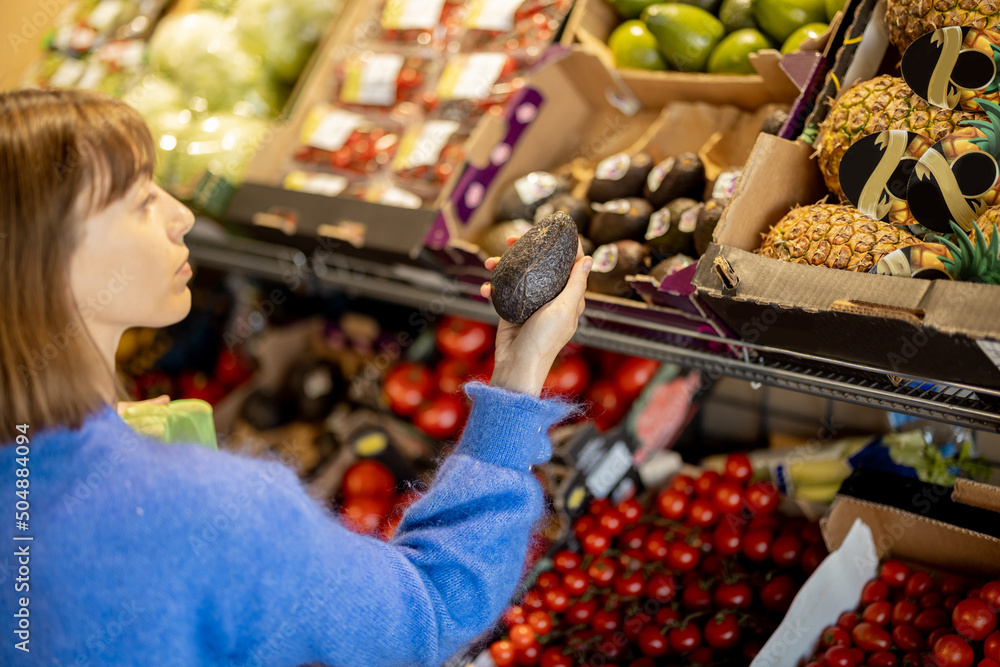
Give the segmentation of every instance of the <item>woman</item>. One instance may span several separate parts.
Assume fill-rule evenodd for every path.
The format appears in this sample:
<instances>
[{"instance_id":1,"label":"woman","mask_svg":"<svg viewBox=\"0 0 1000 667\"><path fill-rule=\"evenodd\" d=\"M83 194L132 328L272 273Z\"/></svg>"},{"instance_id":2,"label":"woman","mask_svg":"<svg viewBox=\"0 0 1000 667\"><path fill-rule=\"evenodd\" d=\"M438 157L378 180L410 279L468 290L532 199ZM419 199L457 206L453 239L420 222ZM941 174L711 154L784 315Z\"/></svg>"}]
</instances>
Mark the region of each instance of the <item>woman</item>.
<instances>
[{"instance_id":1,"label":"woman","mask_svg":"<svg viewBox=\"0 0 1000 667\"><path fill-rule=\"evenodd\" d=\"M495 622L519 580L531 528L542 513L542 493L529 468L549 457L546 429L564 414L564 406L537 398L550 364L576 328L591 259L579 257L565 291L522 326L500 324L492 386L469 385L473 405L465 432L426 495L410 507L390 544L350 533L308 496L292 472L281 465L194 446L163 445L135 435L115 413L114 353L123 330L132 326L161 327L183 319L190 307L188 252L182 240L193 224L192 213L152 182L153 144L148 130L135 111L108 96L78 91L0 93L0 263L6 295L0 302L0 428L3 511L9 539L0 608L0 663L86 665L298 665L315 661L335 665L437 665Z\"/></svg>"}]
</instances>

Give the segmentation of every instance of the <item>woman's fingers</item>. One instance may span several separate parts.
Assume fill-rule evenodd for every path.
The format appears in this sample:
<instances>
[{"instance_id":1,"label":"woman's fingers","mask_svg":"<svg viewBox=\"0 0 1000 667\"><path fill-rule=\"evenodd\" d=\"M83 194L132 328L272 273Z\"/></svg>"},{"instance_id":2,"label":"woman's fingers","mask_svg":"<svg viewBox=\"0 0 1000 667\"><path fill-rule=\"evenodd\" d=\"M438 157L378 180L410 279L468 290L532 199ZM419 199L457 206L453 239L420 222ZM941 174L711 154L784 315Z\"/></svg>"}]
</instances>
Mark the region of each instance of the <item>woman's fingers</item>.
<instances>
[{"instance_id":1,"label":"woman's fingers","mask_svg":"<svg viewBox=\"0 0 1000 667\"><path fill-rule=\"evenodd\" d=\"M487 299L491 299L492 289L491 283L487 282L482 284L480 290L481 295Z\"/></svg>"},{"instance_id":2,"label":"woman's fingers","mask_svg":"<svg viewBox=\"0 0 1000 667\"><path fill-rule=\"evenodd\" d=\"M521 237L517 236L510 236L506 238L506 245L511 246Z\"/></svg>"},{"instance_id":3,"label":"woman's fingers","mask_svg":"<svg viewBox=\"0 0 1000 667\"><path fill-rule=\"evenodd\" d=\"M491 257L486 260L484 264L487 270L491 271L495 269L499 261L499 257Z\"/></svg>"}]
</instances>

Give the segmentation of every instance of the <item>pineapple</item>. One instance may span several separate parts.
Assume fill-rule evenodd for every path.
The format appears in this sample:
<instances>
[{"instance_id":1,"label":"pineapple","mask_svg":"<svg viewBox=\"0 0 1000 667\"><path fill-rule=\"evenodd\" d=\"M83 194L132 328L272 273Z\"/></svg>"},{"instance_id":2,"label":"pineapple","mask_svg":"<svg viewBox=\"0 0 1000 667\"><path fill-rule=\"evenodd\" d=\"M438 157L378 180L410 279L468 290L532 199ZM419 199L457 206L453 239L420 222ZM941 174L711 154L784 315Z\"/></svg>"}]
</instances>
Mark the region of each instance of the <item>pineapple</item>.
<instances>
[{"instance_id":1,"label":"pineapple","mask_svg":"<svg viewBox=\"0 0 1000 667\"><path fill-rule=\"evenodd\" d=\"M899 248L919 243L919 239L892 225L869 218L852 206L821 203L793 209L765 235L761 246L756 252L762 256L790 262L861 272L867 272L885 255Z\"/></svg>"},{"instance_id":2,"label":"pineapple","mask_svg":"<svg viewBox=\"0 0 1000 667\"><path fill-rule=\"evenodd\" d=\"M914 41L924 34L946 26L968 26L989 29L995 28L1000 22L1000 0L889 0L886 19L889 29L890 40L902 53Z\"/></svg>"},{"instance_id":3,"label":"pineapple","mask_svg":"<svg viewBox=\"0 0 1000 667\"><path fill-rule=\"evenodd\" d=\"M942 237L938 240L948 248L950 257L942 257L941 261L952 278L959 281L977 282L993 285L1000 285L1000 229L993 223L991 237L988 243L978 221L974 229L974 242L952 221L951 225L954 231L954 242ZM990 215L989 211L983 217Z\"/></svg>"},{"instance_id":4,"label":"pineapple","mask_svg":"<svg viewBox=\"0 0 1000 667\"><path fill-rule=\"evenodd\" d=\"M869 134L886 130L906 130L928 138L927 144L920 149L912 151L912 156L917 158L932 145L955 131L961 121L984 118L983 114L975 114L933 107L913 93L901 78L883 75L871 80L857 84L845 92L834 105L829 114L820 126L816 142L818 162L828 189L843 202L845 198L839 182L839 167L843 155L854 142ZM899 202L890 215L891 223L906 226L915 222L907 207Z\"/></svg>"}]
</instances>

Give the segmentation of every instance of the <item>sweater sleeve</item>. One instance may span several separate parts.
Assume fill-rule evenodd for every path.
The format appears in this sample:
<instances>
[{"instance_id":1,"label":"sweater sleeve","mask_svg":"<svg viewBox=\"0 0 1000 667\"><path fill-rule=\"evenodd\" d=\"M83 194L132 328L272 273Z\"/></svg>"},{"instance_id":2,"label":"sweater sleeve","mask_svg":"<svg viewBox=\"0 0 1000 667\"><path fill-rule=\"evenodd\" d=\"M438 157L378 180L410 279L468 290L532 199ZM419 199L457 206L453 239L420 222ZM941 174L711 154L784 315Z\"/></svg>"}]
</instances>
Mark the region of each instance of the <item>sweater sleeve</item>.
<instances>
[{"instance_id":1,"label":"sweater sleeve","mask_svg":"<svg viewBox=\"0 0 1000 667\"><path fill-rule=\"evenodd\" d=\"M543 496L529 466L549 459L548 428L566 413L563 405L472 383L465 390L474 401L467 426L455 451L442 465L430 490L407 510L391 543L349 532L311 499L291 473L276 478L252 509L258 520L244 522L219 549L221 576L230 583L207 612L216 624L231 628L231 641L219 642L218 650L239 664L299 664L317 661L340 667L380 665L438 665L496 621L520 579L532 526L543 512Z\"/></svg>"}]
</instances>

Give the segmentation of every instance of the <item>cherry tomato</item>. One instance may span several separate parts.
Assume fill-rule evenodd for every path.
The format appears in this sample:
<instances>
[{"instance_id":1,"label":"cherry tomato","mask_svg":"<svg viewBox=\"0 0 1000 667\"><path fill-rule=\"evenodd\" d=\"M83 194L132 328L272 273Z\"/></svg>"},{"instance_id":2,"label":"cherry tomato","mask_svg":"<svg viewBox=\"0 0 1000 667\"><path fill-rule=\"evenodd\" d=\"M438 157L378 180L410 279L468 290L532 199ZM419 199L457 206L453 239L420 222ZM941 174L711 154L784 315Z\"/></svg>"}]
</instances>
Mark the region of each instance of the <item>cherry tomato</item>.
<instances>
[{"instance_id":1,"label":"cherry tomato","mask_svg":"<svg viewBox=\"0 0 1000 667\"><path fill-rule=\"evenodd\" d=\"M526 610L540 610L546 607L545 606L543 596L543 592L536 589L531 589L525 593L521 601L521 606Z\"/></svg>"},{"instance_id":2,"label":"cherry tomato","mask_svg":"<svg viewBox=\"0 0 1000 667\"><path fill-rule=\"evenodd\" d=\"M855 645L862 650L869 652L883 650L887 650L891 644L891 636L881 627L869 622L861 622L851 630L851 636Z\"/></svg>"},{"instance_id":3,"label":"cherry tomato","mask_svg":"<svg viewBox=\"0 0 1000 667\"><path fill-rule=\"evenodd\" d=\"M910 573L909 567L905 564L896 560L889 560L884 562L881 568L879 578L891 588L900 588L904 586Z\"/></svg>"},{"instance_id":4,"label":"cherry tomato","mask_svg":"<svg viewBox=\"0 0 1000 667\"><path fill-rule=\"evenodd\" d=\"M669 488L680 491L690 497L696 493L696 484L695 479L687 475L681 474L673 478Z\"/></svg>"},{"instance_id":5,"label":"cherry tomato","mask_svg":"<svg viewBox=\"0 0 1000 667\"><path fill-rule=\"evenodd\" d=\"M613 537L621 534L625 527L625 523L624 519L616 509L612 508L603 513L599 516L598 523L599 527L609 535Z\"/></svg>"},{"instance_id":6,"label":"cherry tomato","mask_svg":"<svg viewBox=\"0 0 1000 667\"><path fill-rule=\"evenodd\" d=\"M966 590L967 584L966 580L962 577L958 575L948 575L942 580L940 588L941 593L945 596L952 595L961 594Z\"/></svg>"},{"instance_id":7,"label":"cherry tomato","mask_svg":"<svg viewBox=\"0 0 1000 667\"><path fill-rule=\"evenodd\" d=\"M985 657L995 661L1000 662L1000 631L994 631L984 640L984 651Z\"/></svg>"},{"instance_id":8,"label":"cherry tomato","mask_svg":"<svg viewBox=\"0 0 1000 667\"><path fill-rule=\"evenodd\" d=\"M342 507L342 518L346 527L354 532L362 534L371 534L380 528L392 508L391 499L381 496L356 496L346 501Z\"/></svg>"},{"instance_id":9,"label":"cherry tomato","mask_svg":"<svg viewBox=\"0 0 1000 667\"><path fill-rule=\"evenodd\" d=\"M508 638L515 649L527 647L536 642L536 635L533 629L528 624L517 624L510 629L508 633Z\"/></svg>"},{"instance_id":10,"label":"cherry tomato","mask_svg":"<svg viewBox=\"0 0 1000 667\"><path fill-rule=\"evenodd\" d=\"M849 631L861 621L861 616L856 612L843 612L838 618L837 625Z\"/></svg>"},{"instance_id":11,"label":"cherry tomato","mask_svg":"<svg viewBox=\"0 0 1000 667\"><path fill-rule=\"evenodd\" d=\"M670 543L663 532L656 532L648 537L642 547L646 555L653 561L663 561L667 559L669 553Z\"/></svg>"},{"instance_id":12,"label":"cherry tomato","mask_svg":"<svg viewBox=\"0 0 1000 667\"><path fill-rule=\"evenodd\" d=\"M573 570L563 575L562 581L562 585L572 597L577 597L582 595L587 591L590 586L590 578L581 570Z\"/></svg>"},{"instance_id":13,"label":"cherry tomato","mask_svg":"<svg viewBox=\"0 0 1000 667\"><path fill-rule=\"evenodd\" d=\"M988 658L983 658L977 665L977 667L1000 667L1000 663L992 659Z\"/></svg>"},{"instance_id":14,"label":"cherry tomato","mask_svg":"<svg viewBox=\"0 0 1000 667\"><path fill-rule=\"evenodd\" d=\"M677 584L672 574L666 573L654 573L646 584L645 591L646 597L660 604L665 604L670 602L675 598L677 591Z\"/></svg>"},{"instance_id":15,"label":"cherry tomato","mask_svg":"<svg viewBox=\"0 0 1000 667\"><path fill-rule=\"evenodd\" d=\"M554 587L560 586L561 582L561 578L558 573L551 571L547 571L539 574L536 579L534 584L537 589L544 591Z\"/></svg>"},{"instance_id":16,"label":"cherry tomato","mask_svg":"<svg viewBox=\"0 0 1000 667\"><path fill-rule=\"evenodd\" d=\"M391 471L383 464L373 459L364 458L351 465L344 473L341 484L341 491L346 502L361 497L375 497L391 499L395 494L397 480Z\"/></svg>"},{"instance_id":17,"label":"cherry tomato","mask_svg":"<svg viewBox=\"0 0 1000 667\"><path fill-rule=\"evenodd\" d=\"M487 324L471 320L448 316L443 320L436 333L437 346L448 358L475 359L482 355L492 347L496 334L495 328Z\"/></svg>"},{"instance_id":18,"label":"cherry tomato","mask_svg":"<svg viewBox=\"0 0 1000 667\"><path fill-rule=\"evenodd\" d=\"M772 532L760 529L751 529L744 535L742 543L742 553L748 559L754 562L764 562L768 557L772 542Z\"/></svg>"},{"instance_id":19,"label":"cherry tomato","mask_svg":"<svg viewBox=\"0 0 1000 667\"><path fill-rule=\"evenodd\" d=\"M577 570L581 566L582 560L582 556L575 552L567 550L561 550L556 553L553 558L553 567L556 571L564 574L568 572Z\"/></svg>"},{"instance_id":20,"label":"cherry tomato","mask_svg":"<svg viewBox=\"0 0 1000 667\"><path fill-rule=\"evenodd\" d=\"M970 667L974 659L974 651L962 637L950 633L940 638L933 646L933 655L938 667Z\"/></svg>"},{"instance_id":21,"label":"cherry tomato","mask_svg":"<svg viewBox=\"0 0 1000 667\"><path fill-rule=\"evenodd\" d=\"M625 521L627 526L639 521L643 515L644 509L641 503L634 498L622 501L617 507L617 509Z\"/></svg>"},{"instance_id":22,"label":"cherry tomato","mask_svg":"<svg viewBox=\"0 0 1000 667\"><path fill-rule=\"evenodd\" d=\"M688 523L692 526L706 528L714 526L719 518L719 513L713 504L708 499L697 498L688 506Z\"/></svg>"},{"instance_id":23,"label":"cherry tomato","mask_svg":"<svg viewBox=\"0 0 1000 667\"><path fill-rule=\"evenodd\" d=\"M684 608L692 612L705 611L711 609L713 597L711 591L696 582L683 587L681 595L682 604Z\"/></svg>"},{"instance_id":24,"label":"cherry tomato","mask_svg":"<svg viewBox=\"0 0 1000 667\"><path fill-rule=\"evenodd\" d=\"M597 525L595 517L587 515L576 520L573 525L573 532L578 539L582 539L584 535L595 529Z\"/></svg>"},{"instance_id":25,"label":"cherry tomato","mask_svg":"<svg viewBox=\"0 0 1000 667\"><path fill-rule=\"evenodd\" d=\"M937 628L928 635L926 645L933 648L936 644L938 640L945 636L953 633L951 628Z\"/></svg>"},{"instance_id":26,"label":"cherry tomato","mask_svg":"<svg viewBox=\"0 0 1000 667\"><path fill-rule=\"evenodd\" d=\"M622 549L643 549L650 530L644 525L637 525L624 530L618 538L618 546Z\"/></svg>"},{"instance_id":27,"label":"cherry tomato","mask_svg":"<svg viewBox=\"0 0 1000 667\"><path fill-rule=\"evenodd\" d=\"M739 644L740 638L740 628L737 618L732 614L718 614L707 622L703 631L706 644L714 649L725 650L733 648Z\"/></svg>"},{"instance_id":28,"label":"cherry tomato","mask_svg":"<svg viewBox=\"0 0 1000 667\"><path fill-rule=\"evenodd\" d=\"M934 591L930 591L920 596L918 603L922 609L935 608L942 607L944 603L944 599L940 592Z\"/></svg>"},{"instance_id":29,"label":"cherry tomato","mask_svg":"<svg viewBox=\"0 0 1000 667\"><path fill-rule=\"evenodd\" d=\"M911 573L904 587L904 592L906 596L916 598L931 590L933 586L933 580L928 573L921 571L916 571Z\"/></svg>"},{"instance_id":30,"label":"cherry tomato","mask_svg":"<svg viewBox=\"0 0 1000 667\"><path fill-rule=\"evenodd\" d=\"M419 407L413 418L413 422L416 427L432 438L439 440L447 440L452 438L461 430L466 414L467 407L465 401L456 395L446 394L440 394Z\"/></svg>"},{"instance_id":31,"label":"cherry tomato","mask_svg":"<svg viewBox=\"0 0 1000 667\"><path fill-rule=\"evenodd\" d=\"M704 497L709 495L721 476L715 471L708 470L701 473L701 474L695 481L695 491L698 496Z\"/></svg>"},{"instance_id":32,"label":"cherry tomato","mask_svg":"<svg viewBox=\"0 0 1000 667\"><path fill-rule=\"evenodd\" d=\"M891 614L891 621L893 625L911 624L916 617L920 610L916 604L908 600L900 600L893 606Z\"/></svg>"},{"instance_id":33,"label":"cherry tomato","mask_svg":"<svg viewBox=\"0 0 1000 667\"><path fill-rule=\"evenodd\" d=\"M873 602L887 600L889 599L889 589L887 584L879 579L875 579L866 583L862 590L861 603L867 605Z\"/></svg>"},{"instance_id":34,"label":"cherry tomato","mask_svg":"<svg viewBox=\"0 0 1000 667\"><path fill-rule=\"evenodd\" d=\"M383 390L388 401L390 409L397 414L404 416L412 416L422 404L429 399L435 388L435 383L433 375L427 367L421 364L407 362L398 365L387 373L383 383Z\"/></svg>"},{"instance_id":35,"label":"cherry tomato","mask_svg":"<svg viewBox=\"0 0 1000 667\"><path fill-rule=\"evenodd\" d=\"M724 479L718 482L712 491L712 497L715 508L722 514L729 513L737 513L740 509L743 503L742 488L738 482L732 480Z\"/></svg>"},{"instance_id":36,"label":"cherry tomato","mask_svg":"<svg viewBox=\"0 0 1000 667\"><path fill-rule=\"evenodd\" d=\"M834 646L825 652L823 658L823 663L824 667L857 667L857 661L849 648L842 646Z\"/></svg>"},{"instance_id":37,"label":"cherry tomato","mask_svg":"<svg viewBox=\"0 0 1000 667\"><path fill-rule=\"evenodd\" d=\"M542 636L546 635L552 630L553 626L552 618L549 612L542 610L538 610L528 613L526 620L527 624L531 626L537 635Z\"/></svg>"},{"instance_id":38,"label":"cherry tomato","mask_svg":"<svg viewBox=\"0 0 1000 667\"><path fill-rule=\"evenodd\" d=\"M838 625L833 625L824 629L820 636L819 646L823 650L836 646L850 647L852 642L849 631Z\"/></svg>"},{"instance_id":39,"label":"cherry tomato","mask_svg":"<svg viewBox=\"0 0 1000 667\"><path fill-rule=\"evenodd\" d=\"M715 553L721 556L732 556L739 553L741 547L743 534L741 529L732 522L723 520L716 527L712 535L712 543L714 547Z\"/></svg>"},{"instance_id":40,"label":"cherry tomato","mask_svg":"<svg viewBox=\"0 0 1000 667\"><path fill-rule=\"evenodd\" d=\"M652 626L647 626L640 632L637 643L640 651L646 656L655 657L659 657L665 655L669 649L669 645L666 637L662 633L659 628Z\"/></svg>"},{"instance_id":41,"label":"cherry tomato","mask_svg":"<svg viewBox=\"0 0 1000 667\"><path fill-rule=\"evenodd\" d=\"M997 622L996 615L987 602L981 599L966 599L957 604L952 613L952 622L955 629L961 636L973 641L983 640L995 630Z\"/></svg>"},{"instance_id":42,"label":"cherry tomato","mask_svg":"<svg viewBox=\"0 0 1000 667\"><path fill-rule=\"evenodd\" d=\"M702 559L700 567L700 571L707 575L713 576L721 574L727 565L721 556L716 552L712 552L706 554Z\"/></svg>"},{"instance_id":43,"label":"cherry tomato","mask_svg":"<svg viewBox=\"0 0 1000 667\"><path fill-rule=\"evenodd\" d=\"M807 575L815 571L826 557L829 553L824 544L820 543L812 543L807 546L803 552L800 563L803 570Z\"/></svg>"},{"instance_id":44,"label":"cherry tomato","mask_svg":"<svg viewBox=\"0 0 1000 667\"><path fill-rule=\"evenodd\" d=\"M714 593L714 600L716 605L722 609L749 609L753 601L753 592L751 587L745 582L736 582L731 584L723 582L719 584Z\"/></svg>"},{"instance_id":45,"label":"cherry tomato","mask_svg":"<svg viewBox=\"0 0 1000 667\"><path fill-rule=\"evenodd\" d=\"M776 511L780 502L779 492L777 487L772 481L758 481L749 485L744 493L744 498L749 509L758 515L769 515Z\"/></svg>"},{"instance_id":46,"label":"cherry tomato","mask_svg":"<svg viewBox=\"0 0 1000 667\"><path fill-rule=\"evenodd\" d=\"M958 604L962 601L962 597L958 595L951 595L946 597L943 603L943 606L945 610L950 612L954 610Z\"/></svg>"},{"instance_id":47,"label":"cherry tomato","mask_svg":"<svg viewBox=\"0 0 1000 667\"><path fill-rule=\"evenodd\" d=\"M903 656L902 663L902 667L920 667L924 664L922 655L915 651L910 651Z\"/></svg>"},{"instance_id":48,"label":"cherry tomato","mask_svg":"<svg viewBox=\"0 0 1000 667\"><path fill-rule=\"evenodd\" d=\"M521 606L516 605L508 608L504 615L503 620L505 626L509 628L522 623L526 622L525 612Z\"/></svg>"},{"instance_id":49,"label":"cherry tomato","mask_svg":"<svg viewBox=\"0 0 1000 667\"><path fill-rule=\"evenodd\" d=\"M748 483L753 474L752 466L747 455L742 453L734 453L726 457L724 474L726 478L743 484Z\"/></svg>"},{"instance_id":50,"label":"cherry tomato","mask_svg":"<svg viewBox=\"0 0 1000 667\"><path fill-rule=\"evenodd\" d=\"M938 628L950 626L950 619L947 613L941 608L934 608L932 609L926 609L920 612L913 621L913 626L920 631L927 633Z\"/></svg>"},{"instance_id":51,"label":"cherry tomato","mask_svg":"<svg viewBox=\"0 0 1000 667\"><path fill-rule=\"evenodd\" d=\"M616 631L620 627L621 621L618 611L602 609L598 609L593 615L591 622L591 628L595 633L607 636Z\"/></svg>"},{"instance_id":52,"label":"cherry tomato","mask_svg":"<svg viewBox=\"0 0 1000 667\"><path fill-rule=\"evenodd\" d=\"M777 537L773 543L770 552L771 560L780 567L792 567L798 564L801 558L804 547L802 541L795 537L790 535Z\"/></svg>"},{"instance_id":53,"label":"cherry tomato","mask_svg":"<svg viewBox=\"0 0 1000 667\"><path fill-rule=\"evenodd\" d=\"M880 626L884 626L890 619L892 609L892 605L887 601L879 601L869 604L863 611L862 616L862 620Z\"/></svg>"},{"instance_id":54,"label":"cherry tomato","mask_svg":"<svg viewBox=\"0 0 1000 667\"><path fill-rule=\"evenodd\" d=\"M594 560L588 568L587 573L596 586L608 586L613 580L617 571L617 567L615 563L612 559L606 557L602 557Z\"/></svg>"},{"instance_id":55,"label":"cherry tomato","mask_svg":"<svg viewBox=\"0 0 1000 667\"><path fill-rule=\"evenodd\" d=\"M681 521L684 517L687 511L688 501L689 496L683 492L672 488L668 488L660 492L656 502L657 512L664 518L675 521Z\"/></svg>"},{"instance_id":56,"label":"cherry tomato","mask_svg":"<svg viewBox=\"0 0 1000 667\"><path fill-rule=\"evenodd\" d=\"M563 653L563 648L559 646L551 646L542 651L539 662L541 667L572 667L576 664L572 657Z\"/></svg>"},{"instance_id":57,"label":"cherry tomato","mask_svg":"<svg viewBox=\"0 0 1000 667\"><path fill-rule=\"evenodd\" d=\"M559 613L565 611L568 607L570 603L569 596L565 590L560 587L554 587L545 591L543 596L545 607L554 612Z\"/></svg>"},{"instance_id":58,"label":"cherry tomato","mask_svg":"<svg viewBox=\"0 0 1000 667\"><path fill-rule=\"evenodd\" d=\"M609 536L598 528L584 535L583 542L583 551L588 555L599 556L609 549L611 540Z\"/></svg>"},{"instance_id":59,"label":"cherry tomato","mask_svg":"<svg viewBox=\"0 0 1000 667\"><path fill-rule=\"evenodd\" d=\"M882 650L874 652L868 656L867 661L868 667L897 667L899 660L895 654L887 650Z\"/></svg>"},{"instance_id":60,"label":"cherry tomato","mask_svg":"<svg viewBox=\"0 0 1000 667\"><path fill-rule=\"evenodd\" d=\"M568 399L574 399L583 395L590 382L590 367L581 355L571 355L566 357L557 357L546 377L543 390L544 396L556 396Z\"/></svg>"},{"instance_id":61,"label":"cherry tomato","mask_svg":"<svg viewBox=\"0 0 1000 667\"><path fill-rule=\"evenodd\" d=\"M613 591L619 596L625 598L630 598L639 596L645 588L646 582L641 572L637 571L629 575L617 577L613 583Z\"/></svg>"},{"instance_id":62,"label":"cherry tomato","mask_svg":"<svg viewBox=\"0 0 1000 667\"><path fill-rule=\"evenodd\" d=\"M506 640L502 640L493 643L490 647L490 655L497 667L506 667L514 664L515 660L515 649L511 641Z\"/></svg>"},{"instance_id":63,"label":"cherry tomato","mask_svg":"<svg viewBox=\"0 0 1000 667\"><path fill-rule=\"evenodd\" d=\"M565 612L564 617L571 625L584 624L589 623L593 615L597 609L597 602L594 598L589 600L579 600L571 604Z\"/></svg>"},{"instance_id":64,"label":"cherry tomato","mask_svg":"<svg viewBox=\"0 0 1000 667\"><path fill-rule=\"evenodd\" d=\"M701 644L701 633L697 625L690 623L687 625L671 629L668 636L671 648L678 653L686 653L695 649Z\"/></svg>"},{"instance_id":65,"label":"cherry tomato","mask_svg":"<svg viewBox=\"0 0 1000 667\"><path fill-rule=\"evenodd\" d=\"M598 429L603 432L607 431L617 425L625 415L629 404L610 380L598 380L591 385L586 394L586 401L591 407L591 415Z\"/></svg>"},{"instance_id":66,"label":"cherry tomato","mask_svg":"<svg viewBox=\"0 0 1000 667\"><path fill-rule=\"evenodd\" d=\"M639 357L627 357L618 367L614 377L614 382L623 395L634 399L650 381L660 366L659 362Z\"/></svg>"},{"instance_id":67,"label":"cherry tomato","mask_svg":"<svg viewBox=\"0 0 1000 667\"><path fill-rule=\"evenodd\" d=\"M796 591L796 586L794 581L790 576L784 575L779 575L764 585L761 590L760 597L763 606L770 611L777 612L785 612L792 601Z\"/></svg>"},{"instance_id":68,"label":"cherry tomato","mask_svg":"<svg viewBox=\"0 0 1000 667\"><path fill-rule=\"evenodd\" d=\"M588 507L589 514L598 517L611 507L610 501L607 498L593 499Z\"/></svg>"},{"instance_id":69,"label":"cherry tomato","mask_svg":"<svg viewBox=\"0 0 1000 667\"><path fill-rule=\"evenodd\" d=\"M697 567L701 557L701 551L695 547L684 542L675 542L670 545L667 560L670 567L679 572L686 572L694 569Z\"/></svg>"},{"instance_id":70,"label":"cherry tomato","mask_svg":"<svg viewBox=\"0 0 1000 667\"><path fill-rule=\"evenodd\" d=\"M981 587L979 597L989 603L993 611L1000 611L1000 580L994 580L989 582L988 582Z\"/></svg>"},{"instance_id":71,"label":"cherry tomato","mask_svg":"<svg viewBox=\"0 0 1000 667\"><path fill-rule=\"evenodd\" d=\"M801 538L808 544L815 544L822 543L823 541L821 530L817 522L809 522L803 529L801 533Z\"/></svg>"},{"instance_id":72,"label":"cherry tomato","mask_svg":"<svg viewBox=\"0 0 1000 667\"><path fill-rule=\"evenodd\" d=\"M538 664L541 651L541 646L536 642L528 646L516 649L516 656L515 660L516 664L525 667L531 667Z\"/></svg>"},{"instance_id":73,"label":"cherry tomato","mask_svg":"<svg viewBox=\"0 0 1000 667\"><path fill-rule=\"evenodd\" d=\"M633 642L638 642L639 635L644 628L650 626L652 622L652 616L644 612L640 611L627 616L624 620L622 625L624 633L629 640Z\"/></svg>"}]
</instances>

